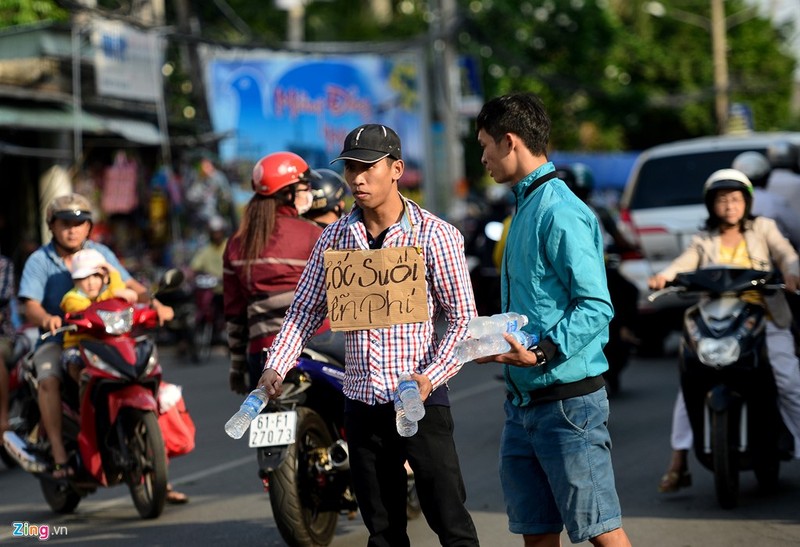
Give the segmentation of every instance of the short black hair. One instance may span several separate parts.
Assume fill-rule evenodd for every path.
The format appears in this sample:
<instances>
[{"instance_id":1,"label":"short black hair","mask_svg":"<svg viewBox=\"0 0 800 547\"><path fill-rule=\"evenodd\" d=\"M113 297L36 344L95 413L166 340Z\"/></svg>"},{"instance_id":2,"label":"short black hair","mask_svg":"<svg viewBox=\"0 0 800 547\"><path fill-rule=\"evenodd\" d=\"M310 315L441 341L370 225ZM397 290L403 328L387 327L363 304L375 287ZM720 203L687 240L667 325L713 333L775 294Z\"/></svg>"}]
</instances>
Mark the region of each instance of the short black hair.
<instances>
[{"instance_id":1,"label":"short black hair","mask_svg":"<svg viewBox=\"0 0 800 547\"><path fill-rule=\"evenodd\" d=\"M551 127L551 121L542 101L538 96L532 93L514 93L495 98L484 104L476 120L476 132L483 130L497 142L507 133L513 133L520 137L530 151L536 155L546 156Z\"/></svg>"}]
</instances>

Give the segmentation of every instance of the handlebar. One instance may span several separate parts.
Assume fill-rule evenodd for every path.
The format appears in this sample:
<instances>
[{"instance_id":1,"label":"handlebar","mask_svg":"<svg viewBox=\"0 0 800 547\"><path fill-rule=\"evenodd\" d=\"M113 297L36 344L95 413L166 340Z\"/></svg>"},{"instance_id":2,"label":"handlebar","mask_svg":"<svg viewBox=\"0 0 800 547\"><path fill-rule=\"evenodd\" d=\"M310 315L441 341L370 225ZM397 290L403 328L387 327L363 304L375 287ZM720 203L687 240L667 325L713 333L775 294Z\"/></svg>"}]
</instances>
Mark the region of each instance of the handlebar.
<instances>
[{"instance_id":1,"label":"handlebar","mask_svg":"<svg viewBox=\"0 0 800 547\"><path fill-rule=\"evenodd\" d=\"M677 293L685 293L688 295L693 295L711 292L707 290L698 290L690 291L687 287L680 285L668 284L665 288L652 292L647 298L648 302L654 302L655 300L668 294ZM782 290L786 290L786 286L783 282L774 284L754 285L752 290L769 291ZM800 296L800 290L796 290L794 291L786 291ZM741 293L745 291L737 291Z\"/></svg>"},{"instance_id":2,"label":"handlebar","mask_svg":"<svg viewBox=\"0 0 800 547\"><path fill-rule=\"evenodd\" d=\"M67 325L60 327L54 331L48 331L40 335L39 339L43 341L53 336L66 332L74 331L78 330L78 326L73 324Z\"/></svg>"}]
</instances>

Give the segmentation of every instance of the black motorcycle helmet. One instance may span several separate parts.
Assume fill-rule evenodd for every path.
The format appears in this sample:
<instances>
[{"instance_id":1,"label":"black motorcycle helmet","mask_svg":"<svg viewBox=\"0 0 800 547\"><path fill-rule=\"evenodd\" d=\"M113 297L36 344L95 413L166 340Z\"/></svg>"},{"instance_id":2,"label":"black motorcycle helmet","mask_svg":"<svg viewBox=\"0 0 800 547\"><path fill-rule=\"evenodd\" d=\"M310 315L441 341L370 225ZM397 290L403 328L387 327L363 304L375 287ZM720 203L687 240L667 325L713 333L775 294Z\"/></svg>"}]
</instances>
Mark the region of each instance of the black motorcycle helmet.
<instances>
[{"instance_id":1,"label":"black motorcycle helmet","mask_svg":"<svg viewBox=\"0 0 800 547\"><path fill-rule=\"evenodd\" d=\"M313 217L336 209L341 201L347 193L347 185L343 177L331 169L316 169L321 178L310 181L310 186L313 200L310 210L306 212L304 216Z\"/></svg>"},{"instance_id":2,"label":"black motorcycle helmet","mask_svg":"<svg viewBox=\"0 0 800 547\"><path fill-rule=\"evenodd\" d=\"M590 168L586 165L580 162L556 167L556 173L559 178L564 181L573 193L583 201L587 200L594 188L594 178Z\"/></svg>"}]
</instances>

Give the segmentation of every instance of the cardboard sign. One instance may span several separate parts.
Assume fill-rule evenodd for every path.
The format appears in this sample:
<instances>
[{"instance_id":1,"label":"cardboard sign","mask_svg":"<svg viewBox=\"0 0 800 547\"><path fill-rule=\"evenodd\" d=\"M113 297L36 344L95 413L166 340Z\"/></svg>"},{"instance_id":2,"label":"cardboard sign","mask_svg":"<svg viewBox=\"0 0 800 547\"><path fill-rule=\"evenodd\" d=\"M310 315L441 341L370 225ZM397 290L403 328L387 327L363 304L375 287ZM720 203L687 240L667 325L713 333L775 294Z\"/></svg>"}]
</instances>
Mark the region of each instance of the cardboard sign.
<instances>
[{"instance_id":1,"label":"cardboard sign","mask_svg":"<svg viewBox=\"0 0 800 547\"><path fill-rule=\"evenodd\" d=\"M398 324L424 322L429 320L426 293L425 264L420 252L416 247L389 247L375 250L329 250L324 252L325 276L329 317L332 331L347 331L387 327Z\"/></svg>"}]
</instances>

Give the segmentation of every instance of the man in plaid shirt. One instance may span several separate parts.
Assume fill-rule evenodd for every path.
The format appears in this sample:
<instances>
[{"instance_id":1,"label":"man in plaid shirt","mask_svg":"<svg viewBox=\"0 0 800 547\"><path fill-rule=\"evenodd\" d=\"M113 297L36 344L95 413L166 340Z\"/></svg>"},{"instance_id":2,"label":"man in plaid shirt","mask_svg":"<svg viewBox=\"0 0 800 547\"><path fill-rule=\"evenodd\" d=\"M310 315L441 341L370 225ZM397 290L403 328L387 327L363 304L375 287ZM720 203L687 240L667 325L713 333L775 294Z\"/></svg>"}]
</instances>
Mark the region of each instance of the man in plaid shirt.
<instances>
[{"instance_id":1,"label":"man in plaid shirt","mask_svg":"<svg viewBox=\"0 0 800 547\"><path fill-rule=\"evenodd\" d=\"M447 382L461 367L454 353L456 343L466 337L468 322L476 314L473 294L465 259L463 238L457 229L400 195L397 184L404 170L399 136L390 128L370 123L355 129L346 137L342 153L333 161L345 161L344 175L357 204L350 213L324 230L303 273L281 329L269 351L259 385L265 386L272 398L280 394L283 376L292 368L301 351L328 313L323 253L327 250L365 250L392 247L414 247L421 250L424 259L428 321L392 325L387 328L351 330L346 333L345 425L356 497L370 535L369 546L409 546L406 530L406 458L415 473L417 491L425 517L443 545L479 545L473 521L464 504L466 495L453 437L453 423L449 406ZM427 408L416 435L401 438L396 429L393 397L402 373L412 373ZM443 312L448 326L440 341L435 330L435 322Z\"/></svg>"}]
</instances>

